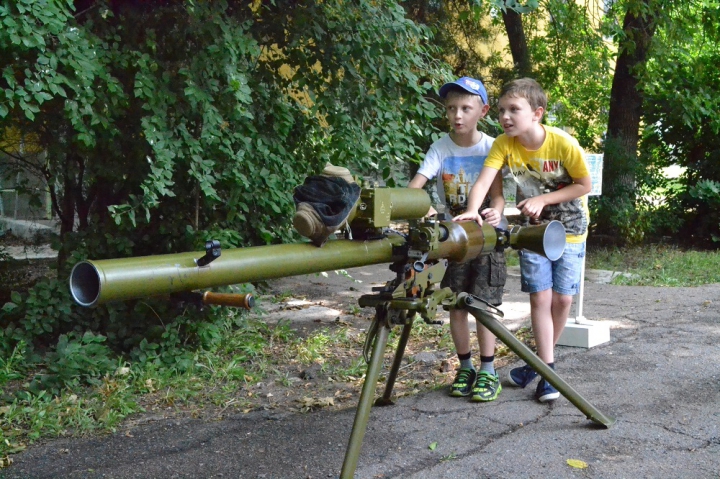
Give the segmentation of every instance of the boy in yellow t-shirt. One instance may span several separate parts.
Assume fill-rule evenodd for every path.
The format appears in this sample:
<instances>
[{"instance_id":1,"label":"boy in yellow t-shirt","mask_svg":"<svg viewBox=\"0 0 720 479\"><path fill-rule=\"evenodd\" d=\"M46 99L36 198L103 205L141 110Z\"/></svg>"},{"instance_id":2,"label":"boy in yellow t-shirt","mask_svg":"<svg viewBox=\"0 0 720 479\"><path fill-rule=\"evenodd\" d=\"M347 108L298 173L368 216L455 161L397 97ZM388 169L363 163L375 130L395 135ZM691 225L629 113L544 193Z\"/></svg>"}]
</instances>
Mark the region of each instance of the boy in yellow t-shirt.
<instances>
[{"instance_id":1,"label":"boy in yellow t-shirt","mask_svg":"<svg viewBox=\"0 0 720 479\"><path fill-rule=\"evenodd\" d=\"M559 220L566 229L566 247L562 257L555 261L525 250L520 251L521 290L530 294L531 320L538 356L554 369L554 347L566 324L574 295L578 293L589 219L586 196L591 190L591 180L581 147L573 137L559 129L540 124L547 105L547 97L541 86L533 79L525 78L509 82L503 87L498 104L500 123L504 131L494 142L478 178L470 191L466 213L454 217L455 221L474 220L482 225L482 220L477 212L499 170L505 165L509 168L524 199L517 206L523 214L535 221ZM525 387L538 375L529 365L511 369L508 380L511 385ZM535 396L541 403L559 398L559 392L543 378L537 386Z\"/></svg>"}]
</instances>

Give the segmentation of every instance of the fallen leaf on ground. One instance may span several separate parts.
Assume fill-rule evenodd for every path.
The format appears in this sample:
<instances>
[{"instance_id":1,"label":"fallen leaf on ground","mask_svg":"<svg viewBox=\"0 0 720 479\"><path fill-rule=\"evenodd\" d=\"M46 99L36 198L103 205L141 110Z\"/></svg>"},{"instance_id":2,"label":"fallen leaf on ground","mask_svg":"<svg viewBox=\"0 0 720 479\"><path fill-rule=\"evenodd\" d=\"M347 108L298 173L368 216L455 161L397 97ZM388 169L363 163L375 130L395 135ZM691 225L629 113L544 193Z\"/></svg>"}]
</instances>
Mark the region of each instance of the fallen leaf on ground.
<instances>
[{"instance_id":1,"label":"fallen leaf on ground","mask_svg":"<svg viewBox=\"0 0 720 479\"><path fill-rule=\"evenodd\" d=\"M567 464L572 467L580 469L584 469L588 467L587 463L581 460L575 459L567 459Z\"/></svg>"}]
</instances>

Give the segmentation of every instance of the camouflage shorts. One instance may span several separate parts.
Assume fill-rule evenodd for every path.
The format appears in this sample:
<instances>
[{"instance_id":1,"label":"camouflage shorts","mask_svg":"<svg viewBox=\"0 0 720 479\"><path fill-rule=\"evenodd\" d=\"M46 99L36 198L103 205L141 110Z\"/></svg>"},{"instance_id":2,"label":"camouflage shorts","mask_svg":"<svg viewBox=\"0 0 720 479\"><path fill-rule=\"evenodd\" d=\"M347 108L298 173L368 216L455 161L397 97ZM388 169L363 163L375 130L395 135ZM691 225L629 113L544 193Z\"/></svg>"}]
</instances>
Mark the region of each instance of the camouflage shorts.
<instances>
[{"instance_id":1,"label":"camouflage shorts","mask_svg":"<svg viewBox=\"0 0 720 479\"><path fill-rule=\"evenodd\" d=\"M462 263L450 262L440 287L450 287L455 293L466 292L475 296L495 306L502 304L503 291L507 276L507 266L504 252L493 252L493 253L481 255L475 259Z\"/></svg>"}]
</instances>

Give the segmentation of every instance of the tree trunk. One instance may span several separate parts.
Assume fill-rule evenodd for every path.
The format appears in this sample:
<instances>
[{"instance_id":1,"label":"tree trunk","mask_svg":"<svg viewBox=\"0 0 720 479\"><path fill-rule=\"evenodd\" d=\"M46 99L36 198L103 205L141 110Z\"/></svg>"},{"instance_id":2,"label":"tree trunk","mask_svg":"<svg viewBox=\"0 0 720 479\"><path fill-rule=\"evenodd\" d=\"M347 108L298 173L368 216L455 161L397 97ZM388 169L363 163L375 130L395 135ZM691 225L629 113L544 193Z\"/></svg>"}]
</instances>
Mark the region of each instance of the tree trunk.
<instances>
[{"instance_id":1,"label":"tree trunk","mask_svg":"<svg viewBox=\"0 0 720 479\"><path fill-rule=\"evenodd\" d=\"M628 10L624 20L623 27L626 37L620 46L611 91L609 118L604 149L603 188L597 220L598 228L603 234L620 234L627 237L628 231L624 231L622 225L631 225L633 221L628 221L635 213L635 174L638 163L637 150L640 137L640 124L642 116L643 90L639 83L639 74L646 62L650 45L655 29L655 17L649 14L651 0L640 0L645 14L638 14L638 9Z\"/></svg>"},{"instance_id":2,"label":"tree trunk","mask_svg":"<svg viewBox=\"0 0 720 479\"><path fill-rule=\"evenodd\" d=\"M526 37L524 31L521 14L509 8L505 8L502 14L508 38L515 69L519 77L526 77L531 76L532 70L528 52Z\"/></svg>"}]
</instances>

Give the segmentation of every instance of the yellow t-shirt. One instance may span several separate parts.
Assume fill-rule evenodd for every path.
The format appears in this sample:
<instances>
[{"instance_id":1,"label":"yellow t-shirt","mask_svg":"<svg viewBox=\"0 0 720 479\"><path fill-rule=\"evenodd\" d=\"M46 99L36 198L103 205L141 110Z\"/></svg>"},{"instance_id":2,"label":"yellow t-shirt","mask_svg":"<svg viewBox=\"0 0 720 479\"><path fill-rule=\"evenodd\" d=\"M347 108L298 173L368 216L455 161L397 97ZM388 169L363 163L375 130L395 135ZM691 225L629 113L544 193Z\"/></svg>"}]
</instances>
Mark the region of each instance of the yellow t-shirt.
<instances>
[{"instance_id":1,"label":"yellow t-shirt","mask_svg":"<svg viewBox=\"0 0 720 479\"><path fill-rule=\"evenodd\" d=\"M524 148L515 137L509 137L504 134L497 137L484 163L485 166L500 170L504 165L508 167L523 197L528 198L555 191L573 183L573 178L582 178L590 176L584 157L584 153L576 139L558 128L542 125L547 134L544 143L538 150L530 151ZM558 220L566 227L566 242L571 243L581 243L586 240L589 221L589 213L585 196L567 202L547 206L543 209L541 220Z\"/></svg>"}]
</instances>

